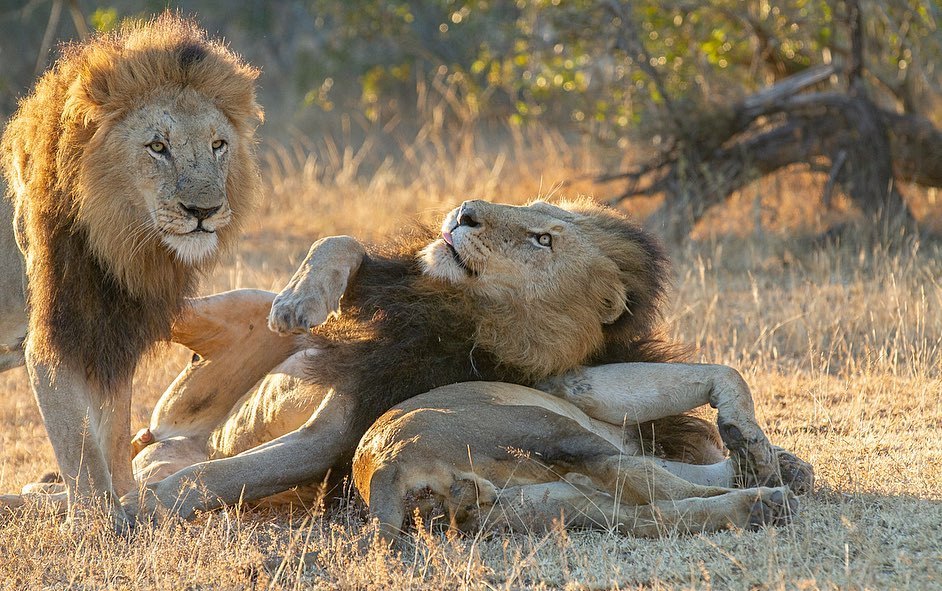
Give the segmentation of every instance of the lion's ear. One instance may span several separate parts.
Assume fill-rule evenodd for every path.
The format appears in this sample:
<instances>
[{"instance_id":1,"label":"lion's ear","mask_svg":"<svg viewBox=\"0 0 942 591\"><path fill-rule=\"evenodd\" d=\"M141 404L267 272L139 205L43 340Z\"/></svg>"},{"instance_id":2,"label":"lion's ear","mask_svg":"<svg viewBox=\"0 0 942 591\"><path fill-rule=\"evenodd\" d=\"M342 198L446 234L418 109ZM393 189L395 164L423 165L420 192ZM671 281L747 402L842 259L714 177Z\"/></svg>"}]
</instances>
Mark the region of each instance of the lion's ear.
<instances>
[{"instance_id":1,"label":"lion's ear","mask_svg":"<svg viewBox=\"0 0 942 591\"><path fill-rule=\"evenodd\" d=\"M623 285L619 284L612 288L611 292L604 300L601 315L601 322L606 325L615 323L624 314L628 312L627 303L627 294Z\"/></svg>"},{"instance_id":2,"label":"lion's ear","mask_svg":"<svg viewBox=\"0 0 942 591\"><path fill-rule=\"evenodd\" d=\"M112 104L115 99L113 86L115 77L119 75L113 62L113 56L105 52L91 48L85 57L85 61L69 88L63 111L63 117L70 117L82 121L86 126L93 122L99 122L110 111L114 110Z\"/></svg>"},{"instance_id":3,"label":"lion's ear","mask_svg":"<svg viewBox=\"0 0 942 591\"><path fill-rule=\"evenodd\" d=\"M102 86L101 82L95 83L79 77L72 84L69 89L67 98L63 107L62 118L70 120L80 121L87 127L92 123L100 120L105 110L104 106L107 100L107 85Z\"/></svg>"}]
</instances>

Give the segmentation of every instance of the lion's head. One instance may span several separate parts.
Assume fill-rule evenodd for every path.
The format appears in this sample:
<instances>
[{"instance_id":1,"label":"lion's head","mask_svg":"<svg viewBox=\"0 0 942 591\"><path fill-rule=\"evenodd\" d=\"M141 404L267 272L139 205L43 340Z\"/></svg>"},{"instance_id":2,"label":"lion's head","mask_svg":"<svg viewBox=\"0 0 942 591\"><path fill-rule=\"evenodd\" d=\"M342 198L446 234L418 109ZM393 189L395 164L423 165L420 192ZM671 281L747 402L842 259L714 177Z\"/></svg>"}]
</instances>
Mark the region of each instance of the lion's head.
<instances>
[{"instance_id":1,"label":"lion's head","mask_svg":"<svg viewBox=\"0 0 942 591\"><path fill-rule=\"evenodd\" d=\"M421 254L425 274L456 286L472 294L482 311L478 318L477 339L484 348L498 352L501 359L521 367L532 367L535 374L553 374L596 356L607 346L649 337L654 330L667 281L666 257L655 240L622 215L586 201L559 204L536 202L526 206L510 206L469 200L446 216L440 237L424 248Z\"/></svg>"},{"instance_id":2,"label":"lion's head","mask_svg":"<svg viewBox=\"0 0 942 591\"><path fill-rule=\"evenodd\" d=\"M219 41L212 40L195 23L168 12L151 21L128 21L117 30L64 48L61 58L37 83L5 130L2 143L2 162L15 205L19 243L26 256L31 347L35 354L51 359L78 346L85 363L107 382L112 374L130 371L140 351L168 334L171 318L195 288L199 274L215 261L217 253L232 244L259 191L260 182L255 155L255 129L262 115L254 97L257 72Z\"/></svg>"},{"instance_id":3,"label":"lion's head","mask_svg":"<svg viewBox=\"0 0 942 591\"><path fill-rule=\"evenodd\" d=\"M136 230L141 236L131 242L151 240L164 246L183 265L194 265L205 262L215 254L223 237L230 235L234 209L241 214L247 207L242 186L230 192L229 178L246 167L243 144L253 139L241 135L221 110L194 89L188 88L181 93L149 100L103 130L100 143L87 152L80 169L79 181L85 197L78 204L77 219L88 228L93 247L98 252L112 258L111 262L121 264L124 257L114 257L114 228L101 227L105 224L126 228L128 235ZM115 210L113 187L125 187L124 206Z\"/></svg>"},{"instance_id":4,"label":"lion's head","mask_svg":"<svg viewBox=\"0 0 942 591\"><path fill-rule=\"evenodd\" d=\"M211 40L193 23L166 12L152 22L129 21L114 33L66 48L60 61L39 82L33 94L23 102L4 139L8 173L15 193L29 193L27 208L51 210L68 217L87 232L89 246L101 262L133 292L143 295L153 283L143 272L170 258L187 267L206 263L237 234L237 225L249 210L260 183L254 157L254 130L262 113L255 100L255 71L220 42ZM58 129L54 137L36 138L54 114ZM43 181L61 191L35 190Z\"/></svg>"},{"instance_id":5,"label":"lion's head","mask_svg":"<svg viewBox=\"0 0 942 591\"><path fill-rule=\"evenodd\" d=\"M237 233L237 223L248 211L257 189L258 175L253 156L255 123L262 113L255 101L254 81L258 74L219 42L211 41L192 23L167 14L150 23L130 23L115 35L78 48L64 60L77 63L62 115L73 126L78 145L88 142L76 157L78 198L76 219L87 227L92 248L126 278L150 249L141 247L135 256L134 247L143 242L164 246L181 264L192 265L206 262Z\"/></svg>"}]
</instances>

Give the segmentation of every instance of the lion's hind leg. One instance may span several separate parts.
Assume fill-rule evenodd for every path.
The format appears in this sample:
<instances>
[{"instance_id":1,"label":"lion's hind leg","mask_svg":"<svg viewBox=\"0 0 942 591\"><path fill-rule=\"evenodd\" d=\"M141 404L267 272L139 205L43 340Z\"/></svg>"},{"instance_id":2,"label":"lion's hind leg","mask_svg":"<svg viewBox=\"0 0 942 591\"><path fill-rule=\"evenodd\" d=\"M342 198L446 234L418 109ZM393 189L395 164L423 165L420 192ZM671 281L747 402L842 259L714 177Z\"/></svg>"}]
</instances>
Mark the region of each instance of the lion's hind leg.
<instances>
[{"instance_id":1,"label":"lion's hind leg","mask_svg":"<svg viewBox=\"0 0 942 591\"><path fill-rule=\"evenodd\" d=\"M68 497L65 483L57 472L52 472L45 475L40 481L27 484L21 489L21 493L17 495L0 495L0 510L15 511L22 510L32 505L40 506L58 515L65 514L68 509Z\"/></svg>"},{"instance_id":2,"label":"lion's hind leg","mask_svg":"<svg viewBox=\"0 0 942 591\"><path fill-rule=\"evenodd\" d=\"M399 468L395 466L385 466L375 471L369 481L368 500L370 512L377 523L380 537L387 543L393 543L404 531L406 512L406 490Z\"/></svg>"},{"instance_id":3,"label":"lion's hind leg","mask_svg":"<svg viewBox=\"0 0 942 591\"><path fill-rule=\"evenodd\" d=\"M141 450L133 459L134 478L139 484L144 485L157 482L178 471L208 459L205 439L197 439L179 436L154 442Z\"/></svg>"},{"instance_id":4,"label":"lion's hind leg","mask_svg":"<svg viewBox=\"0 0 942 591\"><path fill-rule=\"evenodd\" d=\"M564 480L546 483L510 487L501 491L499 501L489 520L491 527L526 533L540 533L560 527L587 529L615 530L627 535L653 538L680 534L709 533L735 527L752 530L767 526L785 525L797 514L798 501L787 487L733 490L717 496L688 498L637 505L622 504L615 497L596 488L590 479L584 475L568 474Z\"/></svg>"},{"instance_id":5,"label":"lion's hind leg","mask_svg":"<svg viewBox=\"0 0 942 591\"><path fill-rule=\"evenodd\" d=\"M189 300L185 309L175 321L172 330L172 340L189 348L195 353L191 361L164 392L153 410L148 428L140 431L132 442L133 453L137 454L149 444L178 437L205 441L229 416L233 409L254 385L298 350L297 338L280 336L268 330L266 325L268 313L275 294L260 290L241 289Z\"/></svg>"}]
</instances>

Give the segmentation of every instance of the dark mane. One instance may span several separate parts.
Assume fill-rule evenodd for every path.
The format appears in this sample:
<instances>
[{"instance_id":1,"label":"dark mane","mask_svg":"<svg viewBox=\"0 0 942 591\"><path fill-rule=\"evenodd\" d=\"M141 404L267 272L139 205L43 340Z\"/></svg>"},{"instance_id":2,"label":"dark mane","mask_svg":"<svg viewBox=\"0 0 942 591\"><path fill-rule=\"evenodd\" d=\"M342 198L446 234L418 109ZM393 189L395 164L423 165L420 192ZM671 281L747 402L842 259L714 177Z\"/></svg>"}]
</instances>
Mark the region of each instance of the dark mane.
<instances>
[{"instance_id":1,"label":"dark mane","mask_svg":"<svg viewBox=\"0 0 942 591\"><path fill-rule=\"evenodd\" d=\"M167 261L168 267L174 271L175 279L164 284L163 297L131 294L91 253L84 230L59 227L51 220L39 219L36 224L48 227L50 241L57 246L50 250L41 269L34 269L27 286L27 296L31 317L31 331L42 330L44 345L65 358L73 357L81 366L75 367L105 387L131 378L136 364L142 355L157 342L169 340L171 319L180 311L185 297L195 292L199 277L198 273ZM35 294L36 284L47 286L48 290Z\"/></svg>"},{"instance_id":2,"label":"dark mane","mask_svg":"<svg viewBox=\"0 0 942 591\"><path fill-rule=\"evenodd\" d=\"M344 297L341 316L328 321L315 332L316 345L324 351L308 368L310 378L316 382L357 397L356 427L362 434L379 415L393 405L444 384L481 380L516 381L513 368L499 367L492 354L474 348L475 321L466 294L451 286L423 276L417 256L418 250L428 242L423 237L415 236L413 240L400 245L399 251L374 251L366 258Z\"/></svg>"}]
</instances>

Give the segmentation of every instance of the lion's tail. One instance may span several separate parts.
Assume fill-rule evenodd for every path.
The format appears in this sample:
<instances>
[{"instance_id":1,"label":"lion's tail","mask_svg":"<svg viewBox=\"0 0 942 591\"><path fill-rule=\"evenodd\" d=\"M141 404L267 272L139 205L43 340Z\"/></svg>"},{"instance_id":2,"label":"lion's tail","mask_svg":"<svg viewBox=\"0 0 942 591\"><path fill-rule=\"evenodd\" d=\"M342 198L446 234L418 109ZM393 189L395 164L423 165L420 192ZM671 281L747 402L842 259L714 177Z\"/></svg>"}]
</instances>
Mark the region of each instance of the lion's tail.
<instances>
[{"instance_id":1,"label":"lion's tail","mask_svg":"<svg viewBox=\"0 0 942 591\"><path fill-rule=\"evenodd\" d=\"M725 448L714 423L693 415L675 415L639 424L642 447L646 453L669 460L693 464L713 464L725 459Z\"/></svg>"}]
</instances>

